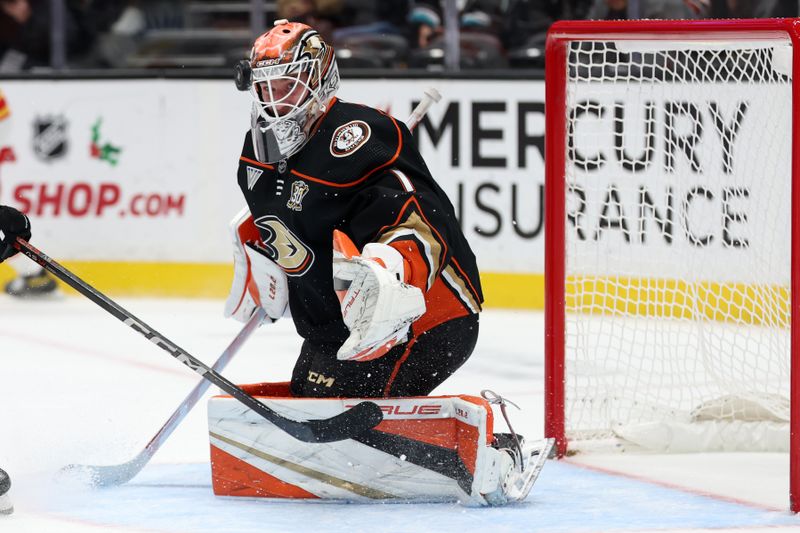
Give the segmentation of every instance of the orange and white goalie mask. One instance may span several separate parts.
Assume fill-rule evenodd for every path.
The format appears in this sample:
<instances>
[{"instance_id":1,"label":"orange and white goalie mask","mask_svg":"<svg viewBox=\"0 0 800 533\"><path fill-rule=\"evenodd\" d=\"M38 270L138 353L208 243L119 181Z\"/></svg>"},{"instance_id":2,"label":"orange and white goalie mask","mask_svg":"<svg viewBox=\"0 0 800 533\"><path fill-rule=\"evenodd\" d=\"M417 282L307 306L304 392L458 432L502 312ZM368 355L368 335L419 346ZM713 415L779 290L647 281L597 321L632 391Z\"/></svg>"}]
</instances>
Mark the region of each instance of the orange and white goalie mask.
<instances>
[{"instance_id":1,"label":"orange and white goalie mask","mask_svg":"<svg viewBox=\"0 0 800 533\"><path fill-rule=\"evenodd\" d=\"M317 32L307 25L278 20L274 27L255 40L250 56L251 80L251 93L254 99L251 115L251 132L256 156L260 162L271 163L285 159L295 154L308 142L319 120L331 104L339 85L339 76L333 48L325 42Z\"/></svg>"}]
</instances>

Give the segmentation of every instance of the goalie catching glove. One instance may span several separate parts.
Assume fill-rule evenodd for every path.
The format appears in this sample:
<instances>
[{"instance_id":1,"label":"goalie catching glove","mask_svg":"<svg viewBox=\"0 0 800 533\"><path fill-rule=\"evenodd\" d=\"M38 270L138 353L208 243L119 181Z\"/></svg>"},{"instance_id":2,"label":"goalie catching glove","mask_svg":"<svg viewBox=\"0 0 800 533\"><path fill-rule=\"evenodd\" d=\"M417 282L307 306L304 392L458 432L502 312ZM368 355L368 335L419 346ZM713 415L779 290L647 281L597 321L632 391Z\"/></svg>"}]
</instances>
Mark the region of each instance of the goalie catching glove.
<instances>
[{"instance_id":1,"label":"goalie catching glove","mask_svg":"<svg viewBox=\"0 0 800 533\"><path fill-rule=\"evenodd\" d=\"M404 283L405 264L402 255L392 247L381 243L368 243L361 254L348 236L334 229L333 279L336 292L341 304L343 320L351 334L337 352L338 360L367 361L383 356L394 346L406 341L411 324L425 313L426 307L422 291L417 287Z\"/></svg>"},{"instance_id":2,"label":"goalie catching glove","mask_svg":"<svg viewBox=\"0 0 800 533\"><path fill-rule=\"evenodd\" d=\"M288 304L288 284L286 276L282 269L268 257L266 251L260 247L261 239L249 211L246 207L230 222L230 227L234 250L234 277L231 290L225 305L224 315L245 323L258 307L263 307L268 317L274 322L283 315Z\"/></svg>"}]
</instances>

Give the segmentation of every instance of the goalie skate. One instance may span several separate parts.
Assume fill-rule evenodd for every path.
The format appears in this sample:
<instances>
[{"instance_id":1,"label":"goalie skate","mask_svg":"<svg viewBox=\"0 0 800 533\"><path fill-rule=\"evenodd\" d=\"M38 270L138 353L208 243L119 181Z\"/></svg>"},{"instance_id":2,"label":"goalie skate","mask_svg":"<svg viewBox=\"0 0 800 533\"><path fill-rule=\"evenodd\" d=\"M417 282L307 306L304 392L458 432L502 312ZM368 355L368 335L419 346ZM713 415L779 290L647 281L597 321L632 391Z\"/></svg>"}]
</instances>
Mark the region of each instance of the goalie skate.
<instances>
[{"instance_id":1,"label":"goalie skate","mask_svg":"<svg viewBox=\"0 0 800 533\"><path fill-rule=\"evenodd\" d=\"M504 475L499 487L495 491L485 494L484 497L489 504L493 506L505 505L511 503L523 501L527 497L551 453L555 443L555 439L544 439L528 444L523 444L521 455L510 449L505 449L503 469Z\"/></svg>"}]
</instances>

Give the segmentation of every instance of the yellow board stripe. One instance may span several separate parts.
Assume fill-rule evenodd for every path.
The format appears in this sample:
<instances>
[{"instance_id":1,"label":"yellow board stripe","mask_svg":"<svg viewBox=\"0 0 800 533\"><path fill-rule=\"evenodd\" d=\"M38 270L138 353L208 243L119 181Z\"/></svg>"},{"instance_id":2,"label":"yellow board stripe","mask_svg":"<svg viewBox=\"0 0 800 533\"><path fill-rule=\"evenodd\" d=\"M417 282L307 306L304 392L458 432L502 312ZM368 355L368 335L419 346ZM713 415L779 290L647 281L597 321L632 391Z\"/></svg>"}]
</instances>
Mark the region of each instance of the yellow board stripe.
<instances>
[{"instance_id":1,"label":"yellow board stripe","mask_svg":"<svg viewBox=\"0 0 800 533\"><path fill-rule=\"evenodd\" d=\"M121 262L65 261L61 263L72 272L104 293L115 296L185 297L226 298L232 282L233 264ZM544 280L542 274L483 273L481 279L487 306L497 308L542 309L544 305ZM0 263L0 283L4 284L14 277L14 272L6 265ZM68 294L74 291L64 289Z\"/></svg>"},{"instance_id":2,"label":"yellow board stripe","mask_svg":"<svg viewBox=\"0 0 800 533\"><path fill-rule=\"evenodd\" d=\"M642 279L622 277L582 277L569 277L566 284L565 299L567 312L575 312L602 315L633 316L658 318L717 321L751 325L766 325L788 327L790 320L790 289L786 287L737 283L700 282L666 279Z\"/></svg>"},{"instance_id":3,"label":"yellow board stripe","mask_svg":"<svg viewBox=\"0 0 800 533\"><path fill-rule=\"evenodd\" d=\"M566 285L566 310L592 314L639 316L676 319L700 319L758 325L789 325L790 291L788 287L750 285L741 283L689 282L679 280L584 276L568 278ZM63 261L64 266L101 291L116 296L186 297L227 298L233 274L232 264L95 262ZM544 275L533 274L483 272L481 278L486 307L514 309L544 309ZM4 284L15 276L12 269L0 263L0 283Z\"/></svg>"},{"instance_id":4,"label":"yellow board stripe","mask_svg":"<svg viewBox=\"0 0 800 533\"><path fill-rule=\"evenodd\" d=\"M485 302L483 307L515 309L544 309L545 295L544 274L481 272L481 283Z\"/></svg>"},{"instance_id":5,"label":"yellow board stripe","mask_svg":"<svg viewBox=\"0 0 800 533\"><path fill-rule=\"evenodd\" d=\"M117 296L190 297L223 298L227 296L232 281L233 271L233 264L212 264L137 262L105 262L59 261L63 266L88 283L102 292ZM14 271L5 265L0 265L0 280L3 284L14 277ZM60 286L67 294L75 293L59 281Z\"/></svg>"}]
</instances>

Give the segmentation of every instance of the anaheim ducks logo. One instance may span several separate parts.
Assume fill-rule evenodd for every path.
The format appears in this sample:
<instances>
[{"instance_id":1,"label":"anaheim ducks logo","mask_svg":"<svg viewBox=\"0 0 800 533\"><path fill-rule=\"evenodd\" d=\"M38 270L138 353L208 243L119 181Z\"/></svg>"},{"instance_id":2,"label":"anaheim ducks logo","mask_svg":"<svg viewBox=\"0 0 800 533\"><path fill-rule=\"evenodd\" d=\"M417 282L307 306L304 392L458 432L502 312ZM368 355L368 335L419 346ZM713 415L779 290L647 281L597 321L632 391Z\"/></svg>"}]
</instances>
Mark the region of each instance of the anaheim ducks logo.
<instances>
[{"instance_id":1,"label":"anaheim ducks logo","mask_svg":"<svg viewBox=\"0 0 800 533\"><path fill-rule=\"evenodd\" d=\"M314 259L313 251L288 229L280 219L272 215L266 215L255 220L255 225L262 230L264 249L270 259L280 266L288 276L302 276L312 266Z\"/></svg>"},{"instance_id":2,"label":"anaheim ducks logo","mask_svg":"<svg viewBox=\"0 0 800 533\"><path fill-rule=\"evenodd\" d=\"M336 129L332 137L330 148L331 154L335 157L344 157L353 153L365 144L370 137L371 131L367 123L356 120L343 125Z\"/></svg>"}]
</instances>

